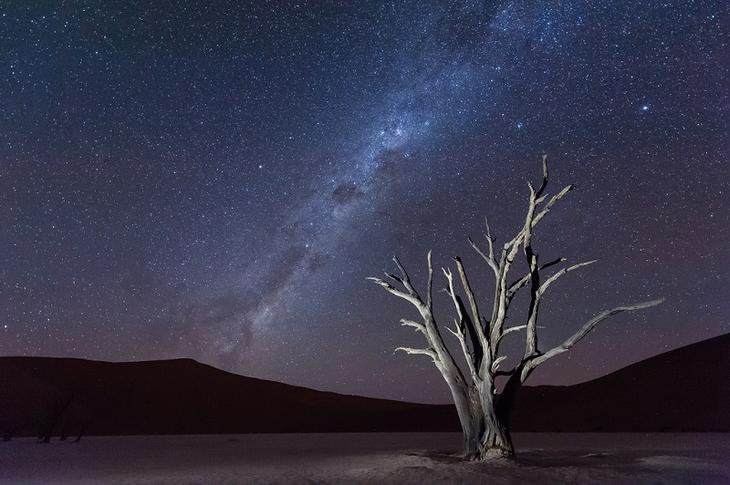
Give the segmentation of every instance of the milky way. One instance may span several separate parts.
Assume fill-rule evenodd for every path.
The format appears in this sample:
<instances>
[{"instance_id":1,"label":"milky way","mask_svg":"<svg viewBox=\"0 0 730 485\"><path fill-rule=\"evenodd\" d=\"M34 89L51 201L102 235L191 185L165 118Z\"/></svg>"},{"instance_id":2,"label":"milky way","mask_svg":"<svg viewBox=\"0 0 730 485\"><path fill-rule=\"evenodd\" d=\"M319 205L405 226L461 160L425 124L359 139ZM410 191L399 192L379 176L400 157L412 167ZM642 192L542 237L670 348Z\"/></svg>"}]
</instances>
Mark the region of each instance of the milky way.
<instances>
[{"instance_id":1,"label":"milky way","mask_svg":"<svg viewBox=\"0 0 730 485\"><path fill-rule=\"evenodd\" d=\"M365 277L386 270L396 252L422 283L426 250L433 249L437 265L447 265L454 254L463 255L483 296L488 296L488 271L471 252L465 236L478 236L484 216L489 216L497 236L507 238L523 217L527 180L539 176L539 155L549 153L556 187L574 181L578 188L550 217L536 243L543 255L600 260L593 270L566 279L546 304L544 342L556 342L592 314L612 305L665 295L667 303L644 314L618 318L534 376L534 382L569 383L591 378L653 354L730 330L728 141L728 9L724 2L555 1L437 2L160 2L67 2L55 7L14 2L0 6L0 278L0 353L73 356L117 360L190 357L240 373L336 391L424 401L447 401L448 392L430 363L393 353L395 345L416 344L419 338L396 323L411 310L366 283ZM449 316L448 301L438 300L443 323Z\"/></svg>"}]
</instances>

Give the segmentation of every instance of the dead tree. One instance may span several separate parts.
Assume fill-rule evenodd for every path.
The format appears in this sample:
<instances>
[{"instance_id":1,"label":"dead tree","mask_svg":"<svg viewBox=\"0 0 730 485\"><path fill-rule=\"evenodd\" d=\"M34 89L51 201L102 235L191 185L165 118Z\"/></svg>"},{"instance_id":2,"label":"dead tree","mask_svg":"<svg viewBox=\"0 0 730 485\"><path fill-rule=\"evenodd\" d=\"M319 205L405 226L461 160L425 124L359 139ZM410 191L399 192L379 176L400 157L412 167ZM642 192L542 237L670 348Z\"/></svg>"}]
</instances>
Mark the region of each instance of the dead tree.
<instances>
[{"instance_id":1,"label":"dead tree","mask_svg":"<svg viewBox=\"0 0 730 485\"><path fill-rule=\"evenodd\" d=\"M451 268L441 268L447 284L445 289L455 310L454 327L444 327L455 336L466 361L466 370L459 366L445 343L433 313L433 268L430 250L427 255L428 277L425 298L414 287L406 270L397 257L393 258L400 275L385 274L395 285L379 278L368 278L392 294L409 302L418 310L421 320L402 319L400 324L413 328L424 335L428 344L425 348L398 347L396 351L430 357L449 387L457 410L464 437L465 456L469 459L481 460L496 456L512 456L514 451L509 428L509 414L517 391L536 368L550 359L567 351L609 317L624 312L649 308L661 303L661 299L621 306L601 312L586 322L573 334L557 346L544 351L538 345L538 317L543 298L549 288L563 275L596 262L589 261L563 267L547 277L543 275L545 270L558 268L566 258L541 263L533 246L533 233L536 227L562 198L574 188L570 184L550 197L546 193L548 178L547 158L543 156L543 177L538 189L529 183L529 200L524 222L515 236L503 245L499 254L495 254L495 241L486 222L486 246L482 248L469 238L470 245L486 263L495 281L490 313L484 313L473 290L461 259L454 258L461 290L457 291ZM507 357L500 348L506 335L525 332L524 352L512 369L502 369ZM529 304L524 324L509 326L505 324L511 304L519 291L524 289L529 292ZM510 277L514 262L520 251L529 268L517 278ZM500 377L507 379L500 392L496 380Z\"/></svg>"},{"instance_id":2,"label":"dead tree","mask_svg":"<svg viewBox=\"0 0 730 485\"><path fill-rule=\"evenodd\" d=\"M60 423L62 423L64 415L69 406L72 402L74 398L74 394L70 394L64 399L59 397L59 400L53 403L54 404L43 419L41 420L38 438L39 442L50 443L54 430L58 429ZM65 441L65 436L61 438Z\"/></svg>"}]
</instances>

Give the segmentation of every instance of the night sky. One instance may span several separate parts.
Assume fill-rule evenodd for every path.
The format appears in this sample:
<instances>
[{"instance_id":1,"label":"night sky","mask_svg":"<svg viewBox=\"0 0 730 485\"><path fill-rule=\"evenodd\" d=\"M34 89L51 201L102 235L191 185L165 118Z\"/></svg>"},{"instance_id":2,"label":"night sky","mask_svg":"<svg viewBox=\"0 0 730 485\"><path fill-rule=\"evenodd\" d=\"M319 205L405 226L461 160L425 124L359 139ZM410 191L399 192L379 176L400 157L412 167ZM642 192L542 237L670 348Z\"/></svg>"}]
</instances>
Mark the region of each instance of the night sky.
<instances>
[{"instance_id":1,"label":"night sky","mask_svg":"<svg viewBox=\"0 0 730 485\"><path fill-rule=\"evenodd\" d=\"M520 227L526 208L528 179L539 181L541 153L550 155L553 192L572 181L578 186L542 223L534 244L544 261L563 255L573 262L598 258L598 264L563 277L543 303L542 345L556 345L596 312L616 305L665 296L662 306L613 318L566 354L540 368L529 382L565 384L593 378L654 354L730 331L729 15L726 1L318 1L118 1L0 1L0 354L68 356L112 360L189 357L239 373L333 391L430 402L448 402L448 389L428 358L392 353L397 345L421 346L421 336L398 324L399 317L415 317L413 309L364 279L391 269L391 256L397 253L423 288L426 251L432 247L436 266L447 265L454 254L461 254L486 306L490 270L469 247L465 236L480 237L486 215L500 244ZM450 323L452 310L446 294L435 299L441 324Z\"/></svg>"}]
</instances>

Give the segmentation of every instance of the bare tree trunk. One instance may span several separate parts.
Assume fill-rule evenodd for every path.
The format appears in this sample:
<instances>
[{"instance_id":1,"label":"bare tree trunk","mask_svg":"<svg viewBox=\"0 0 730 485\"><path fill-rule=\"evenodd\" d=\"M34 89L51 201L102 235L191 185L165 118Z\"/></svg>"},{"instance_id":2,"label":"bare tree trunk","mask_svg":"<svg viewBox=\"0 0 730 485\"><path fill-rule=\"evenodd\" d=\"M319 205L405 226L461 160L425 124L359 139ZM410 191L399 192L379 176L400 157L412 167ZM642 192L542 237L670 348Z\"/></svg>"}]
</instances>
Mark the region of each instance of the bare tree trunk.
<instances>
[{"instance_id":1,"label":"bare tree trunk","mask_svg":"<svg viewBox=\"0 0 730 485\"><path fill-rule=\"evenodd\" d=\"M507 457L515 455L509 430L508 415L502 415L496 401L490 392L485 395L482 394L483 390L478 387L471 387L465 392L452 393L463 432L464 457L469 460L482 460L493 457Z\"/></svg>"},{"instance_id":2,"label":"bare tree trunk","mask_svg":"<svg viewBox=\"0 0 730 485\"><path fill-rule=\"evenodd\" d=\"M509 429L508 414L501 413L504 408L498 407L499 396L494 396L493 387L489 382L482 382L476 388L479 399L479 407L476 411L480 413L482 427L478 447L470 458L477 460L483 460L496 457L510 457L514 455L514 449Z\"/></svg>"},{"instance_id":3,"label":"bare tree trunk","mask_svg":"<svg viewBox=\"0 0 730 485\"><path fill-rule=\"evenodd\" d=\"M484 430L484 422L483 415L481 411L481 403L478 394L474 388L470 388L467 392L467 403L459 413L467 416L467 420L462 420L462 429L464 437L464 453L465 457L470 459L477 455Z\"/></svg>"},{"instance_id":4,"label":"bare tree trunk","mask_svg":"<svg viewBox=\"0 0 730 485\"><path fill-rule=\"evenodd\" d=\"M478 396L474 391L474 389L460 383L455 379L446 377L449 373L443 373L446 381L449 386L463 433L463 439L465 454L470 455L476 453L480 442L483 425L482 416L480 412Z\"/></svg>"},{"instance_id":5,"label":"bare tree trunk","mask_svg":"<svg viewBox=\"0 0 730 485\"><path fill-rule=\"evenodd\" d=\"M508 425L501 420L495 415L491 415L485 422L485 430L479 446L478 452L475 459L480 460L485 460L500 457L510 457L514 456L514 449Z\"/></svg>"}]
</instances>

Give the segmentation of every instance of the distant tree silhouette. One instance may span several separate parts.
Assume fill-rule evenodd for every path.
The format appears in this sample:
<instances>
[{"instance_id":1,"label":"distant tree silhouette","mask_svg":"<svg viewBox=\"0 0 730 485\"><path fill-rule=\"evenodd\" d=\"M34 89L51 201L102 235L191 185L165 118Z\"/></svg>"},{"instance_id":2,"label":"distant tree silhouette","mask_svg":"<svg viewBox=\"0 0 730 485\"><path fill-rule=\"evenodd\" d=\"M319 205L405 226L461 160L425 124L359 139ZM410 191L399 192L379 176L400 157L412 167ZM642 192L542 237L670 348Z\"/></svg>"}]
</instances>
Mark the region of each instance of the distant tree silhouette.
<instances>
[{"instance_id":1,"label":"distant tree silhouette","mask_svg":"<svg viewBox=\"0 0 730 485\"><path fill-rule=\"evenodd\" d=\"M64 413L68 408L74 398L73 394L69 394L66 398L59 399L49 410L41 420L39 430L38 441L45 443L49 443L54 432L62 421ZM61 430L61 439L64 440L65 438L63 430Z\"/></svg>"},{"instance_id":2,"label":"distant tree silhouette","mask_svg":"<svg viewBox=\"0 0 730 485\"><path fill-rule=\"evenodd\" d=\"M601 312L583 324L575 333L553 348L543 351L538 346L538 316L543 297L550 286L567 273L595 262L583 262L562 268L545 278L542 272L565 262L565 257L541 264L533 245L533 233L536 227L560 200L574 188L568 185L549 198L545 192L548 182L547 156L543 156L543 179L538 189L528 182L529 198L525 220L516 235L502 246L499 255L495 255L495 241L486 222L486 248L482 248L469 238L470 245L486 263L494 278L494 289L490 314L483 314L461 259L454 258L466 304L457 291L451 269L441 268L446 280L446 291L455 309L454 328L444 327L456 337L468 368L465 373L458 365L444 341L434 315L432 298L433 274L431 251L427 254L428 278L425 299L414 287L406 270L397 257L393 258L400 275L385 273L397 286L379 278L368 278L392 294L409 302L418 310L421 321L401 319L401 324L413 328L425 336L429 346L422 348L399 347L395 350L430 357L448 385L457 410L464 436L465 458L482 460L497 456L513 456L514 452L509 426L509 416L517 391L536 368L548 360L567 351L608 318L619 313L649 308L661 303L661 299L621 306ZM501 368L507 358L500 349L505 336L525 332L524 351L515 366L507 370ZM519 291L525 288L529 293L529 304L524 324L509 327L505 325L510 305ZM510 271L521 248L527 266L527 272L512 279ZM497 377L506 377L506 382L499 393Z\"/></svg>"}]
</instances>

